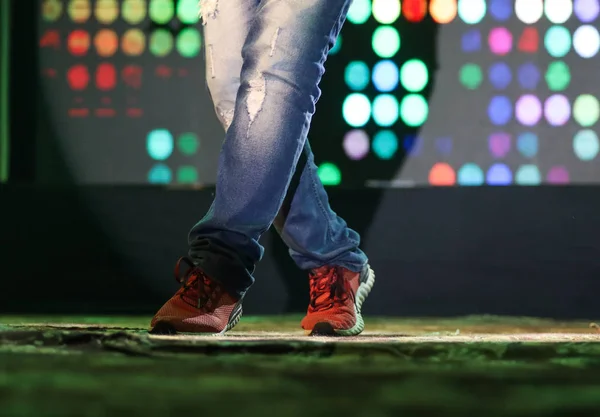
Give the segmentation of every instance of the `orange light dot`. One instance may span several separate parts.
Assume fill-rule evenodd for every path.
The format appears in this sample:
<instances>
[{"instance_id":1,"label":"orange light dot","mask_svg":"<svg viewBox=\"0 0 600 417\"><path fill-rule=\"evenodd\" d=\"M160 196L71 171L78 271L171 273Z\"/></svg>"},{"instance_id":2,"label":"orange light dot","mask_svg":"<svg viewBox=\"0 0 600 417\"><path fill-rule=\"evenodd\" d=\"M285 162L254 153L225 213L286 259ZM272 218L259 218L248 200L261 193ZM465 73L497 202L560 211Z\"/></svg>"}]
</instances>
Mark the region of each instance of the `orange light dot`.
<instances>
[{"instance_id":1,"label":"orange light dot","mask_svg":"<svg viewBox=\"0 0 600 417\"><path fill-rule=\"evenodd\" d=\"M437 23L444 24L450 23L456 17L457 13L457 0L432 0L430 4L430 14Z\"/></svg>"},{"instance_id":2,"label":"orange light dot","mask_svg":"<svg viewBox=\"0 0 600 417\"><path fill-rule=\"evenodd\" d=\"M436 163L430 171L429 176L429 184L436 186L450 186L455 185L456 181L456 174L453 168L449 164L445 163Z\"/></svg>"},{"instance_id":3,"label":"orange light dot","mask_svg":"<svg viewBox=\"0 0 600 417\"><path fill-rule=\"evenodd\" d=\"M108 29L101 29L96 35L94 39L94 44L97 52L100 56L104 57L108 57L114 55L118 48L118 37L116 33L112 30Z\"/></svg>"},{"instance_id":4,"label":"orange light dot","mask_svg":"<svg viewBox=\"0 0 600 417\"><path fill-rule=\"evenodd\" d=\"M144 33L139 29L130 29L122 36L121 48L124 53L131 56L139 56L144 52L146 39Z\"/></svg>"}]
</instances>

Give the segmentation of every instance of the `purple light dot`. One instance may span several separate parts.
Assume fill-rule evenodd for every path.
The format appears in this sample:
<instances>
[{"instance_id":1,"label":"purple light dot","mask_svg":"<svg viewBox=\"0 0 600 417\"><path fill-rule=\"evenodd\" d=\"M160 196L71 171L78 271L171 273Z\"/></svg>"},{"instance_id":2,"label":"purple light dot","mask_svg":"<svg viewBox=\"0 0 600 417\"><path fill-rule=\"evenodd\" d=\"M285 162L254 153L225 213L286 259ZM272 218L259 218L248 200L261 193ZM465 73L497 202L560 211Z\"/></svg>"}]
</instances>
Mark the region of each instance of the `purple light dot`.
<instances>
[{"instance_id":1,"label":"purple light dot","mask_svg":"<svg viewBox=\"0 0 600 417\"><path fill-rule=\"evenodd\" d=\"M575 0L574 6L574 10L575 14L581 22L587 23L591 22L597 18L600 13L600 5L598 0Z\"/></svg>"},{"instance_id":2,"label":"purple light dot","mask_svg":"<svg viewBox=\"0 0 600 417\"><path fill-rule=\"evenodd\" d=\"M534 64L530 63L526 63L519 68L518 75L519 82L522 88L532 90L536 90L537 86L540 81L541 77L540 71L538 69Z\"/></svg>"},{"instance_id":3,"label":"purple light dot","mask_svg":"<svg viewBox=\"0 0 600 417\"><path fill-rule=\"evenodd\" d=\"M490 49L494 54L502 56L508 54L512 50L512 46L513 38L511 32L505 28L501 27L499 28L491 29L488 40Z\"/></svg>"},{"instance_id":4,"label":"purple light dot","mask_svg":"<svg viewBox=\"0 0 600 417\"><path fill-rule=\"evenodd\" d=\"M343 142L343 147L348 157L353 160L359 160L365 157L368 153L370 148L368 135L362 130L352 130L345 135Z\"/></svg>"},{"instance_id":5,"label":"purple light dot","mask_svg":"<svg viewBox=\"0 0 600 417\"><path fill-rule=\"evenodd\" d=\"M495 133L489 136L489 149L491 154L496 158L502 158L506 156L509 152L511 147L511 136L506 133Z\"/></svg>"},{"instance_id":6,"label":"purple light dot","mask_svg":"<svg viewBox=\"0 0 600 417\"><path fill-rule=\"evenodd\" d=\"M481 33L477 30L471 30L467 32L462 36L462 48L464 52L478 52L481 48Z\"/></svg>"},{"instance_id":7,"label":"purple light dot","mask_svg":"<svg viewBox=\"0 0 600 417\"><path fill-rule=\"evenodd\" d=\"M533 126L537 124L540 120L542 116L542 107L541 103L537 97L533 95L524 95L517 101L515 111L517 120L522 124L526 126Z\"/></svg>"},{"instance_id":8,"label":"purple light dot","mask_svg":"<svg viewBox=\"0 0 600 417\"><path fill-rule=\"evenodd\" d=\"M446 155L450 154L452 151L452 138L448 137L442 137L444 138L440 138L436 139L435 144L437 149L441 154Z\"/></svg>"},{"instance_id":9,"label":"purple light dot","mask_svg":"<svg viewBox=\"0 0 600 417\"><path fill-rule=\"evenodd\" d=\"M486 177L486 182L490 185L495 185L499 186L504 185L509 185L512 181L512 173L507 165L499 163L491 166L488 171Z\"/></svg>"},{"instance_id":10,"label":"purple light dot","mask_svg":"<svg viewBox=\"0 0 600 417\"><path fill-rule=\"evenodd\" d=\"M565 96L561 95L553 95L546 100L544 107L544 111L546 119L550 125L555 126L562 126L566 124L569 120L571 115L571 107L569 101Z\"/></svg>"},{"instance_id":11,"label":"purple light dot","mask_svg":"<svg viewBox=\"0 0 600 417\"><path fill-rule=\"evenodd\" d=\"M505 62L499 62L501 63L496 63L491 66L488 72L488 75L491 83L495 88L500 89L505 89L510 83L512 79L512 76L510 68Z\"/></svg>"},{"instance_id":12,"label":"purple light dot","mask_svg":"<svg viewBox=\"0 0 600 417\"><path fill-rule=\"evenodd\" d=\"M569 174L566 168L562 166L556 166L551 168L547 176L547 181L552 184L569 184Z\"/></svg>"}]
</instances>

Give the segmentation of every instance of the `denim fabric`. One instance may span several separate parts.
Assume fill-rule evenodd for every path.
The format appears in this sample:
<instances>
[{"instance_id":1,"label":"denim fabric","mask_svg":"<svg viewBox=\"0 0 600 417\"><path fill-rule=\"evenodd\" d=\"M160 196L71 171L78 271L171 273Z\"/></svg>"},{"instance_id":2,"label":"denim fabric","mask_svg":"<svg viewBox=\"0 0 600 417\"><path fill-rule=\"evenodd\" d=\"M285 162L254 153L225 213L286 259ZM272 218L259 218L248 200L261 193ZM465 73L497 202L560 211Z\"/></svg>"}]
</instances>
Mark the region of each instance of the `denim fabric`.
<instances>
[{"instance_id":1,"label":"denim fabric","mask_svg":"<svg viewBox=\"0 0 600 417\"><path fill-rule=\"evenodd\" d=\"M203 0L200 5L204 32L207 83L217 114L226 132L219 160L215 199L206 216L194 226L189 235L190 255L212 277L223 284L230 292L242 295L252 285L254 265L262 258L264 250L258 241L261 236L273 223L290 250L290 254L301 269L307 270L326 265L339 265L358 272L368 262L365 254L358 248L360 237L330 207L326 192L319 178L307 137L312 115L321 92L318 85L324 72L324 62L340 31L351 0Z\"/></svg>"}]
</instances>

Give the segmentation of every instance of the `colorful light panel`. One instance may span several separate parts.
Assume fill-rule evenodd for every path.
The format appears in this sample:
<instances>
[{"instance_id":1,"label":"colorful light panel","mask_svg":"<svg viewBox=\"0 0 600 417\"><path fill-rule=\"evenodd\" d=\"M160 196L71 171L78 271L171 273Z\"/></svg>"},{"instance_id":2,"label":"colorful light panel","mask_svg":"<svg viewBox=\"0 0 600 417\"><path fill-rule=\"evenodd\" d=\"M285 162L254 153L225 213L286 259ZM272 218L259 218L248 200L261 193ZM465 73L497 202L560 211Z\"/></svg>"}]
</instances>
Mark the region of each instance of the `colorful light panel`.
<instances>
[{"instance_id":1,"label":"colorful light panel","mask_svg":"<svg viewBox=\"0 0 600 417\"><path fill-rule=\"evenodd\" d=\"M443 186L530 185L600 182L600 169L594 169L600 150L600 88L597 79L600 44L600 0L352 0L344 31L328 54L327 72L341 91L328 88L327 97L339 94L337 112L342 131L332 123L326 127L332 131L318 131L319 138L330 138L343 161L329 156L317 169L324 184L332 186L345 183L346 170L373 164L405 164L409 168L397 171L403 184ZM112 119L116 117L148 120L137 134L137 145L148 166L140 171L145 181L158 184L204 182L194 159L211 149L204 140L196 106L184 106L176 111L192 121L189 126L169 122L170 117L156 117L146 113L144 106L161 106L141 93L145 84L167 97L172 80L189 80L201 73L203 40L197 0L40 0L40 50L64 56L65 69L46 68L44 74L55 83L63 83L72 93L68 111L69 118ZM420 30L426 30L438 24L434 55L440 59L438 69L424 53ZM445 96L443 107L431 105L432 95Z\"/></svg>"},{"instance_id":2,"label":"colorful light panel","mask_svg":"<svg viewBox=\"0 0 600 417\"><path fill-rule=\"evenodd\" d=\"M350 94L343 103L343 115L349 126L362 128L360 136L354 132L350 137L357 143L352 149L344 142L345 154L354 161L360 148L360 161L368 157L368 151L383 162L398 157L422 158L423 149L411 145L422 142L402 137L406 129L420 129L427 124L430 110L426 96L421 94L430 84L431 70L421 59L404 55L402 46L419 40L405 38L404 28L428 18L441 25L454 25L453 33L460 32L457 49L463 52L463 60L456 68L456 79L466 95L479 104L471 110L473 123L485 123L494 132L480 141L487 144L488 160L481 160L482 151L457 145L464 154L456 156L451 136L430 138L439 159L454 158L452 163L443 160L432 163L426 182L438 186L522 185L561 184L570 182L569 163L556 165L556 152L550 148L562 146L564 136L573 142L573 154L582 164L595 160L600 150L598 135L600 112L600 88L589 77L593 70L585 70L586 62L598 58L600 47L599 21L600 5L598 0L464 0L396 1L374 0L370 2L355 1L351 23L358 25L375 24L371 45L376 63L369 69L363 60L356 70L353 83L346 77L349 90L362 91L360 95ZM580 66L587 75L587 85L576 79ZM369 70L373 90L369 90L366 81ZM544 162L545 152L554 152L548 163ZM467 137L461 138L475 147L476 142ZM371 147L365 145L371 132ZM447 87L438 81L437 89ZM594 94L585 89L595 88ZM449 127L454 122L448 117Z\"/></svg>"}]
</instances>

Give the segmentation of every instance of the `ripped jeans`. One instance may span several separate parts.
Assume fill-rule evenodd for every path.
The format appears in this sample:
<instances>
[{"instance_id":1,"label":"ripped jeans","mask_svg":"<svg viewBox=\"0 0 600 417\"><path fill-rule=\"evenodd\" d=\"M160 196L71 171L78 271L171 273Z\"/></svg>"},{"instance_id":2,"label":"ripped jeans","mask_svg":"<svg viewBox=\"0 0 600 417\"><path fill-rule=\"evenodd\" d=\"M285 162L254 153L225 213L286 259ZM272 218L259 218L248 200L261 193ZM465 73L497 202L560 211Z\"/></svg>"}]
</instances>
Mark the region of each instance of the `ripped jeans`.
<instances>
[{"instance_id":1,"label":"ripped jeans","mask_svg":"<svg viewBox=\"0 0 600 417\"><path fill-rule=\"evenodd\" d=\"M319 178L307 137L312 116L321 92L318 85L324 72L324 62L340 31L351 0L202 0L200 5L205 41L207 82L218 117L226 132L219 159L215 198L205 217L195 225L189 235L190 257L211 277L222 284L230 293L242 296L253 283L254 266L262 258L264 249L258 242L262 234L273 224L287 245L293 259L301 269L308 270L326 265L335 265L359 272L368 260L359 247L360 237L330 207L326 192Z\"/></svg>"}]
</instances>

